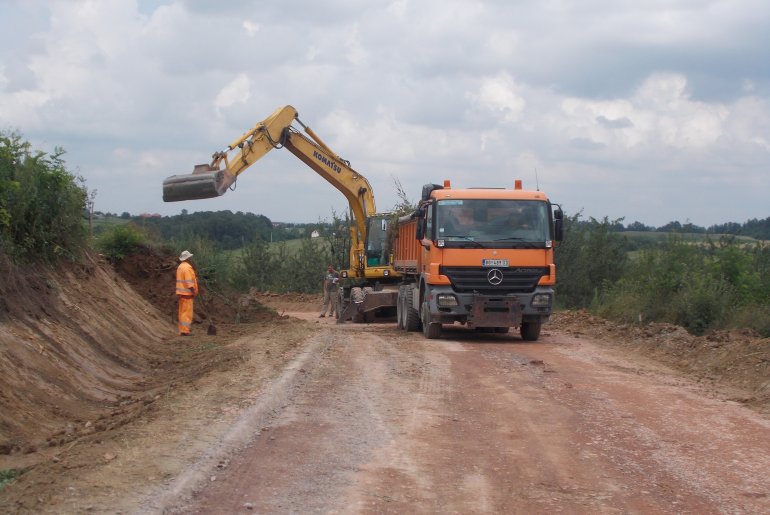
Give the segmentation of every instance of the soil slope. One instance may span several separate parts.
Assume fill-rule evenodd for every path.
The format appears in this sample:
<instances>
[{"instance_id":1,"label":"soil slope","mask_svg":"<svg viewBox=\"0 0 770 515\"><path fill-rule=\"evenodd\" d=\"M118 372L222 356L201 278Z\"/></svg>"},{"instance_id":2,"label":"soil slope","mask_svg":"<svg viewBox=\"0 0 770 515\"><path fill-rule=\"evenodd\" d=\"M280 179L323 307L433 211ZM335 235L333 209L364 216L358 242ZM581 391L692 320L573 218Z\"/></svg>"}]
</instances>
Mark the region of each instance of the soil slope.
<instances>
[{"instance_id":1,"label":"soil slope","mask_svg":"<svg viewBox=\"0 0 770 515\"><path fill-rule=\"evenodd\" d=\"M7 464L0 463L0 470L29 466L43 459L40 450L64 445L82 436L112 429L126 423L148 408L162 391L203 374L228 356L224 355L213 361L203 360L193 352L180 356L179 349L200 346L201 340L187 343L177 336L173 316L176 301L173 291L176 262L173 257L160 255L146 249L113 267L99 256L88 256L83 264L66 264L54 270L41 266L23 270L0 258L0 365L0 456L14 456ZM251 300L228 299L208 293L196 306L195 331L200 334L206 333L208 315L223 322L219 328L220 342L238 336L243 330L230 323L237 317L259 323L278 319L276 313Z\"/></svg>"}]
</instances>

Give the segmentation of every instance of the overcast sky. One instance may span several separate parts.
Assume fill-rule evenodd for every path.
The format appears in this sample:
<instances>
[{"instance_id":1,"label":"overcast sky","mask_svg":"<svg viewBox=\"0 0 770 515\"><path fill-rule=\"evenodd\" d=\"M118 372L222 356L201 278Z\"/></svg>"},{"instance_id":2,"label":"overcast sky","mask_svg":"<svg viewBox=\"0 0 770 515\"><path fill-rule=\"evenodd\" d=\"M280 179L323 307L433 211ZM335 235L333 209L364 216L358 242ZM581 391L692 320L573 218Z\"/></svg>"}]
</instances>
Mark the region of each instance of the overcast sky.
<instances>
[{"instance_id":1,"label":"overcast sky","mask_svg":"<svg viewBox=\"0 0 770 515\"><path fill-rule=\"evenodd\" d=\"M303 121L372 183L379 212L391 209L398 201L394 182L399 181L412 201L417 199L422 184L450 179L454 187L511 187L517 177L533 190L537 185L568 213L659 226L674 220L703 225L770 217L770 2L763 0L478 0L296 0L292 1L116 0L74 1L0 0L0 130L19 132L41 150L65 149L68 167L96 191L96 211L177 214L181 211L233 210L264 214L274 221L315 222L347 209L343 196L286 150L273 150L242 175L235 190L218 199L173 203L162 202L162 181L169 175L188 172L282 105L293 104Z\"/></svg>"}]
</instances>

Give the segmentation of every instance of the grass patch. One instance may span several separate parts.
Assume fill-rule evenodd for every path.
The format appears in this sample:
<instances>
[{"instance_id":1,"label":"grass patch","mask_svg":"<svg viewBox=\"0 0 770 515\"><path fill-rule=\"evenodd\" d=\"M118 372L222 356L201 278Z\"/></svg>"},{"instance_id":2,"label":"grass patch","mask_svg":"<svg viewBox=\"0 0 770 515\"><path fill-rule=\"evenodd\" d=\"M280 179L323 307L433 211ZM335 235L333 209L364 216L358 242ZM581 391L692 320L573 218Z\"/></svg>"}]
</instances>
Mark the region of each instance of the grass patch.
<instances>
[{"instance_id":1,"label":"grass patch","mask_svg":"<svg viewBox=\"0 0 770 515\"><path fill-rule=\"evenodd\" d=\"M0 470L0 489L4 488L8 484L9 484L22 474L23 471L19 469L6 469L4 470Z\"/></svg>"}]
</instances>

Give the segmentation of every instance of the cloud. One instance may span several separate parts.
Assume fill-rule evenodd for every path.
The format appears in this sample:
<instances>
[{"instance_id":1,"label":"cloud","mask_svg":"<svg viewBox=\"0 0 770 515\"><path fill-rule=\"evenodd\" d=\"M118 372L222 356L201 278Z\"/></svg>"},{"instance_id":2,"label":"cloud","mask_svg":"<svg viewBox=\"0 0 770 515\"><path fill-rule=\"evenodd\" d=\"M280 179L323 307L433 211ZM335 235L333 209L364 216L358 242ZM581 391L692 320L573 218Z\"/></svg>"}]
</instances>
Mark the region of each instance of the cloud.
<instances>
[{"instance_id":1,"label":"cloud","mask_svg":"<svg viewBox=\"0 0 770 515\"><path fill-rule=\"evenodd\" d=\"M256 23L249 20L244 20L242 24L243 27L246 31L250 37L254 37L258 33L260 29L260 24Z\"/></svg>"},{"instance_id":2,"label":"cloud","mask_svg":"<svg viewBox=\"0 0 770 515\"><path fill-rule=\"evenodd\" d=\"M521 114L526 103L524 99L517 93L517 88L513 79L506 73L501 73L494 77L490 77L482 79L478 92L468 94L472 104L480 109L491 111L500 114L503 123L511 123L517 121Z\"/></svg>"},{"instance_id":3,"label":"cloud","mask_svg":"<svg viewBox=\"0 0 770 515\"><path fill-rule=\"evenodd\" d=\"M213 4L201 0L29 1L3 4L0 20L0 123L47 147L65 146L68 160L98 192L98 209L120 212L228 209L260 212L276 220L312 221L344 206L344 199L291 154L276 149L240 180L238 190L214 201L163 205L158 191L163 177L191 170L279 106L292 103L306 123L373 183L380 209L396 203L393 176L416 197L422 184L450 178L455 186L490 185L509 186L515 177L538 183L558 201L592 216L626 217L654 225L688 217L698 225L769 216L763 206L770 195L767 173L770 157L770 49L766 35L770 20L770 3L674 0L663 4L598 1L575 3L509 2L501 0L394 0L381 4L350 4L350 0L296 1L288 17L286 4L245 0Z\"/></svg>"},{"instance_id":4,"label":"cloud","mask_svg":"<svg viewBox=\"0 0 770 515\"><path fill-rule=\"evenodd\" d=\"M234 80L222 88L217 95L214 101L214 105L218 114L223 109L238 104L243 104L247 103L251 96L251 82L248 76L244 74L239 74Z\"/></svg>"}]
</instances>

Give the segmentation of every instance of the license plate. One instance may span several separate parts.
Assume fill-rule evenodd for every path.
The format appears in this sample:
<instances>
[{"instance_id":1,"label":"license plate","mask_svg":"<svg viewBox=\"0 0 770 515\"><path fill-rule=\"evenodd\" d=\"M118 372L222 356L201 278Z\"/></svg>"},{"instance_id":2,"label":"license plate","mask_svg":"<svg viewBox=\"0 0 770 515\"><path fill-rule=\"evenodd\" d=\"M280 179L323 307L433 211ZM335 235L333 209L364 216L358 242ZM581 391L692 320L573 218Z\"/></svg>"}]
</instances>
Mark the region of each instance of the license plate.
<instances>
[{"instance_id":1,"label":"license plate","mask_svg":"<svg viewBox=\"0 0 770 515\"><path fill-rule=\"evenodd\" d=\"M507 259L482 259L482 267L508 267L509 263Z\"/></svg>"}]
</instances>

